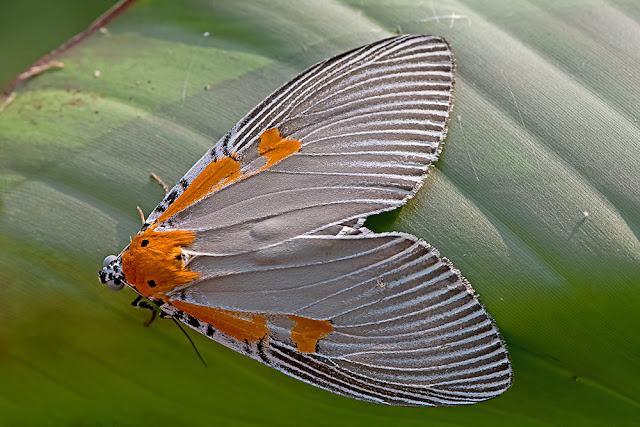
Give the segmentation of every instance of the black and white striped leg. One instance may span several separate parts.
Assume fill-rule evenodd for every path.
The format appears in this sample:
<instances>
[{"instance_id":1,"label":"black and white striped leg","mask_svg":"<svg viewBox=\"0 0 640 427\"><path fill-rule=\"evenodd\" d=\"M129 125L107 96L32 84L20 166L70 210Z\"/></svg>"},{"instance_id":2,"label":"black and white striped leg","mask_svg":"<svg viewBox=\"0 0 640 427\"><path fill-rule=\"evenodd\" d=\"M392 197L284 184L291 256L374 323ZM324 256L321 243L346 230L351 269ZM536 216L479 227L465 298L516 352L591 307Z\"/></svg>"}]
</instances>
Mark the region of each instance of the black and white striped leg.
<instances>
[{"instance_id":1,"label":"black and white striped leg","mask_svg":"<svg viewBox=\"0 0 640 427\"><path fill-rule=\"evenodd\" d=\"M150 325L154 320L156 316L157 312L155 307L147 302L147 301L142 299L144 298L140 295L138 295L135 300L131 303L132 306L137 307L148 309L152 312L151 316L148 321L147 320L144 324L145 327L149 327Z\"/></svg>"}]
</instances>

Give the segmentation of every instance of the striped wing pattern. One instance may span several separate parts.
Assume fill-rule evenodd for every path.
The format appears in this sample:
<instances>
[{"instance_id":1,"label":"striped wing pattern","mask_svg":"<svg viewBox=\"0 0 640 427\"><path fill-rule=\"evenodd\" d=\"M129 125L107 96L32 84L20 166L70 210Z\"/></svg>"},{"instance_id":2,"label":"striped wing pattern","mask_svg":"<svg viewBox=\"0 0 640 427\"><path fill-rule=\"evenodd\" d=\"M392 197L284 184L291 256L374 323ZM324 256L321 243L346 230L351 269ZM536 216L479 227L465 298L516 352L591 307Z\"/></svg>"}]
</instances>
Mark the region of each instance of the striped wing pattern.
<instances>
[{"instance_id":1,"label":"striped wing pattern","mask_svg":"<svg viewBox=\"0 0 640 427\"><path fill-rule=\"evenodd\" d=\"M313 66L276 91L250 112L198 162L172 190L146 221L152 223L176 199L212 160L235 154L241 157L246 169L251 170L260 159L255 147L265 129L277 128L284 137L302 141L300 151L259 175L264 184L242 181L230 186L239 199L253 188L255 192L270 189L272 193L290 191L280 196L284 201L292 199L291 191L332 212L302 212L309 231L350 218L363 217L376 212L395 209L412 196L422 183L429 167L440 153L452 105L453 61L448 44L440 37L412 35L391 38L344 53ZM178 221L186 217L204 218L211 210L211 205L230 206L219 201L221 191L216 191L181 213ZM207 217L215 225L225 219ZM275 195L262 192L262 196L270 199ZM298 194L306 188L310 194L305 196Z\"/></svg>"},{"instance_id":2,"label":"striped wing pattern","mask_svg":"<svg viewBox=\"0 0 640 427\"><path fill-rule=\"evenodd\" d=\"M486 400L503 392L511 384L511 368L506 349L491 318L478 301L469 283L433 247L411 235L400 233L374 233L361 226L368 215L397 208L416 192L441 150L452 106L453 62L448 44L440 37L410 35L389 38L342 54L316 64L274 92L246 116L195 165L157 207L146 221L158 231L195 230L195 240L185 251L188 269L201 273L200 277L167 293L171 300L231 311L288 315L330 321L334 331L318 341L315 352L299 352L289 334L292 329L279 318L269 318L269 336L256 342L240 342L166 302L161 309L213 339L305 382L357 399L395 405L457 405ZM211 163L229 156L240 161L245 178L216 189L161 223L155 222ZM251 175L264 161L256 149L264 132L275 127L282 137L302 142L299 150L267 169Z\"/></svg>"},{"instance_id":3,"label":"striped wing pattern","mask_svg":"<svg viewBox=\"0 0 640 427\"><path fill-rule=\"evenodd\" d=\"M169 295L173 298L196 304L212 304L235 311L285 313L319 319L330 319L335 330L318 343L315 354L297 352L288 334L289 329L272 322L268 339L252 345L228 342L223 343L292 376L337 393L364 400L400 405L449 405L474 403L501 394L511 383L511 371L507 352L491 319L476 298L469 284L452 265L425 242L405 233L375 233L361 227L352 234L336 236L316 234L302 236L262 250L227 256L196 256L191 263L191 268L204 273L203 279ZM195 324L196 328L205 333L205 325ZM260 283L269 283L267 292Z\"/></svg>"}]
</instances>

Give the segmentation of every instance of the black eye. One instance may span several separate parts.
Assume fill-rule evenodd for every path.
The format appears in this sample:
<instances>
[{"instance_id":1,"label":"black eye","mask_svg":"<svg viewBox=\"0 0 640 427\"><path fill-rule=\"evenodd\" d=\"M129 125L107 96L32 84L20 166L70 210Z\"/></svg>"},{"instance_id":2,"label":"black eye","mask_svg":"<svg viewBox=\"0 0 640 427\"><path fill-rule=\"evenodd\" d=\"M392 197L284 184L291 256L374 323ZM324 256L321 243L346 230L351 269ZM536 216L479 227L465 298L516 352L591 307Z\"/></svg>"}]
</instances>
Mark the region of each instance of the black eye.
<instances>
[{"instance_id":1,"label":"black eye","mask_svg":"<svg viewBox=\"0 0 640 427\"><path fill-rule=\"evenodd\" d=\"M141 244L142 247L146 247L149 243L149 241L145 239L145 240L142 241Z\"/></svg>"},{"instance_id":2,"label":"black eye","mask_svg":"<svg viewBox=\"0 0 640 427\"><path fill-rule=\"evenodd\" d=\"M148 283L149 287L155 287L156 285L155 281L153 280L149 280Z\"/></svg>"}]
</instances>

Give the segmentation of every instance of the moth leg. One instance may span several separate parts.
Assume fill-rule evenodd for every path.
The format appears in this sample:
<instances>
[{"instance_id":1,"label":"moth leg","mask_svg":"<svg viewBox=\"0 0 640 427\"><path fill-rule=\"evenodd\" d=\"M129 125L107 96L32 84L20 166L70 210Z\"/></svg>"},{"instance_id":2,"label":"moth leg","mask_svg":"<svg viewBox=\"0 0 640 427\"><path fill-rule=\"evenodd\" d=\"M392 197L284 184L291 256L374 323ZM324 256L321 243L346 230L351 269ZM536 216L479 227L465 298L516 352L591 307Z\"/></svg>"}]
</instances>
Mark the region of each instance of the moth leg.
<instances>
[{"instance_id":1,"label":"moth leg","mask_svg":"<svg viewBox=\"0 0 640 427\"><path fill-rule=\"evenodd\" d=\"M152 172L150 175L153 179L161 185L165 191L165 195L169 193L169 189L167 185L154 173ZM144 214L142 210L139 206L137 206L137 210L139 211L142 221L143 225L147 224L146 223L146 220Z\"/></svg>"},{"instance_id":2,"label":"moth leg","mask_svg":"<svg viewBox=\"0 0 640 427\"><path fill-rule=\"evenodd\" d=\"M150 176L157 182L162 186L165 191L165 194L168 194L170 190L168 186L164 183L162 179L158 177L155 173L151 172Z\"/></svg>"},{"instance_id":3,"label":"moth leg","mask_svg":"<svg viewBox=\"0 0 640 427\"><path fill-rule=\"evenodd\" d=\"M8 97L4 98L5 97L0 97L0 113L2 112L15 100L16 96L16 92L11 92L11 93Z\"/></svg>"},{"instance_id":4,"label":"moth leg","mask_svg":"<svg viewBox=\"0 0 640 427\"><path fill-rule=\"evenodd\" d=\"M138 295L135 300L131 303L132 306L137 307L143 308L151 310L152 314L148 321L147 320L144 324L145 327L149 327L150 325L154 320L156 316L157 312L155 307L150 304L146 301L141 298L144 298L140 295Z\"/></svg>"}]
</instances>

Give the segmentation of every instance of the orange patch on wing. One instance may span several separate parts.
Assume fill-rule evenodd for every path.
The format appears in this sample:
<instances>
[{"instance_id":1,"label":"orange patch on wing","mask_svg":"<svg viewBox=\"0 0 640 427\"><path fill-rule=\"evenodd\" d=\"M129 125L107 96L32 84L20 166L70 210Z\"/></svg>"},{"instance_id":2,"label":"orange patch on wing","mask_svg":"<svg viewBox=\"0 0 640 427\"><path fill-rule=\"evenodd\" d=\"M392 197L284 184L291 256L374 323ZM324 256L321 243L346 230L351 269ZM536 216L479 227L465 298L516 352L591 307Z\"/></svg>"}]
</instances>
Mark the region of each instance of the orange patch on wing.
<instances>
[{"instance_id":1,"label":"orange patch on wing","mask_svg":"<svg viewBox=\"0 0 640 427\"><path fill-rule=\"evenodd\" d=\"M267 165L244 174L240 173L240 162L230 157L219 159L207 166L188 187L167 209L157 220L158 223L163 222L205 196L228 185L246 178L269 168L300 149L302 142L291 139L285 139L281 137L277 128L271 128L262 133L258 153L267 160Z\"/></svg>"},{"instance_id":2,"label":"orange patch on wing","mask_svg":"<svg viewBox=\"0 0 640 427\"><path fill-rule=\"evenodd\" d=\"M213 191L217 187L235 181L240 178L240 162L230 157L225 157L209 164L193 181L188 187L168 208L158 219L157 222L163 222L178 212L184 209Z\"/></svg>"},{"instance_id":3,"label":"orange patch on wing","mask_svg":"<svg viewBox=\"0 0 640 427\"><path fill-rule=\"evenodd\" d=\"M266 319L266 315L253 313L238 312L209 307L178 301L168 301L174 306L180 310L197 318L211 325L216 329L240 341L256 342L268 335L268 329Z\"/></svg>"},{"instance_id":4,"label":"orange patch on wing","mask_svg":"<svg viewBox=\"0 0 640 427\"><path fill-rule=\"evenodd\" d=\"M260 155L268 160L267 168L272 166L292 154L300 150L302 143L303 142L291 139L285 139L281 137L278 128L272 128L265 131L261 136L261 141L258 147L258 152Z\"/></svg>"},{"instance_id":5,"label":"orange patch on wing","mask_svg":"<svg viewBox=\"0 0 640 427\"><path fill-rule=\"evenodd\" d=\"M305 353L312 353L316 351L316 347L318 340L326 336L335 329L328 320L316 320L293 315L288 315L289 319L293 320L296 324L291 332L291 337L300 352Z\"/></svg>"},{"instance_id":6,"label":"orange patch on wing","mask_svg":"<svg viewBox=\"0 0 640 427\"><path fill-rule=\"evenodd\" d=\"M122 268L127 282L135 287L144 297L158 295L200 277L200 273L185 269L181 256L182 252L181 248L190 244L195 240L195 233L191 231L184 231L180 230L164 232L157 232L150 228L133 238L132 242L122 255Z\"/></svg>"},{"instance_id":7,"label":"orange patch on wing","mask_svg":"<svg viewBox=\"0 0 640 427\"><path fill-rule=\"evenodd\" d=\"M303 353L315 353L317 342L335 329L328 320L318 320L292 315L270 314L234 311L199 305L177 300L168 300L168 302L176 308L210 325L219 331L242 342L256 342L266 338L269 334L268 319L287 317L295 323L291 331L291 337L298 350Z\"/></svg>"}]
</instances>

